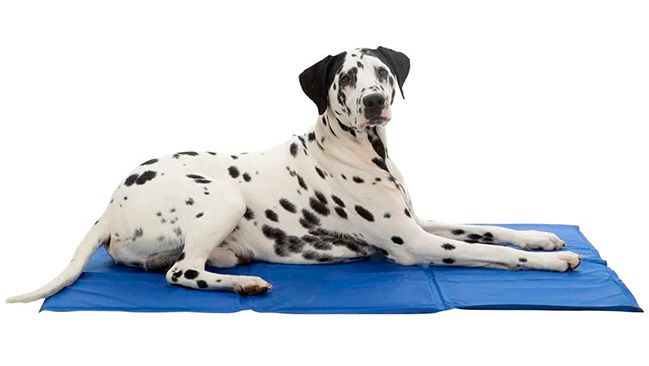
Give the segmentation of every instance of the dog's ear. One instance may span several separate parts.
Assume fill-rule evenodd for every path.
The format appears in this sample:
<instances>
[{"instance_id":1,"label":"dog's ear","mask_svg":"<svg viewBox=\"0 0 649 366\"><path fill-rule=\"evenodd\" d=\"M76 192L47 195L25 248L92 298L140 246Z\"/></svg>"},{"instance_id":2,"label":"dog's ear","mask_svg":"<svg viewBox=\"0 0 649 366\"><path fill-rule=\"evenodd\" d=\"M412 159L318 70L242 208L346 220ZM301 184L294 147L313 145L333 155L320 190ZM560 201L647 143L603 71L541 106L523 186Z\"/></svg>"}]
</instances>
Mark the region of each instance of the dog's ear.
<instances>
[{"instance_id":1,"label":"dog's ear","mask_svg":"<svg viewBox=\"0 0 649 366\"><path fill-rule=\"evenodd\" d=\"M385 47L379 46L375 51L378 58L390 68L391 72L395 75L403 98L405 98L403 92L403 85L409 73L410 67L410 60L405 54Z\"/></svg>"},{"instance_id":2,"label":"dog's ear","mask_svg":"<svg viewBox=\"0 0 649 366\"><path fill-rule=\"evenodd\" d=\"M328 91L333 81L335 74L344 61L344 52L335 56L330 55L303 71L299 77L300 84L304 92L317 106L319 114L323 114L327 108L328 100Z\"/></svg>"}]
</instances>

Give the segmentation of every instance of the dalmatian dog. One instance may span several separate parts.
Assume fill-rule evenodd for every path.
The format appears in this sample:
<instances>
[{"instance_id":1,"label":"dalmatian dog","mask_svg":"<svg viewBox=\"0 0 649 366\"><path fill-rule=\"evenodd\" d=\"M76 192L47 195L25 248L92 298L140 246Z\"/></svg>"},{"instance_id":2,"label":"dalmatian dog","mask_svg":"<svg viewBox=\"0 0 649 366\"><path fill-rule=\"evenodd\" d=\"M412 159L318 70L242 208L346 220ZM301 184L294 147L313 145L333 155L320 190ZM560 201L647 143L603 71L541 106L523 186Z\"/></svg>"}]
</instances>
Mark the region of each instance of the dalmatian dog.
<instances>
[{"instance_id":1,"label":"dalmatian dog","mask_svg":"<svg viewBox=\"0 0 649 366\"><path fill-rule=\"evenodd\" d=\"M493 226L456 225L423 220L416 216L402 176L388 154L385 125L391 120L391 106L399 89L403 95L403 85L410 70L410 60L405 54L383 47L375 49L356 49L326 57L302 72L299 79L303 91L316 104L319 114L314 125L305 134L295 135L281 145L255 153L228 154L188 151L145 161L123 180L114 193L106 210L82 241L66 269L56 278L38 290L8 299L7 302L27 302L52 295L77 279L92 254L102 245L116 263L165 273L168 284L203 290L230 290L242 295L265 294L273 286L260 277L221 274L206 270L206 266L225 268L252 261L295 264L320 264L356 261L378 253L401 265L471 266L512 270L533 269L565 272L576 269L581 264L581 256L561 249L566 244L554 234L540 231L519 231Z\"/></svg>"}]
</instances>

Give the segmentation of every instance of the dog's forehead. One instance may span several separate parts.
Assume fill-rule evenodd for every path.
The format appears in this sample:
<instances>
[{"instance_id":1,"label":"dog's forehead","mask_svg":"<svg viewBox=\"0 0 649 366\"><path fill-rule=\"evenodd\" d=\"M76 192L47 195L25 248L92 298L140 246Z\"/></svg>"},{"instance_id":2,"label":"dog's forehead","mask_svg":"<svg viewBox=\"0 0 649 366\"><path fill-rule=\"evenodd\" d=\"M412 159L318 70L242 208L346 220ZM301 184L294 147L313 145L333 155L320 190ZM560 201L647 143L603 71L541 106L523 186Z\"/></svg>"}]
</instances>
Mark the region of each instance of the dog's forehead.
<instances>
[{"instance_id":1,"label":"dog's forehead","mask_svg":"<svg viewBox=\"0 0 649 366\"><path fill-rule=\"evenodd\" d=\"M363 48L357 48L345 52L345 57L340 71L346 71L352 68L356 67L360 71L367 69L371 67L380 66L384 66L383 62L373 53L371 49Z\"/></svg>"}]
</instances>

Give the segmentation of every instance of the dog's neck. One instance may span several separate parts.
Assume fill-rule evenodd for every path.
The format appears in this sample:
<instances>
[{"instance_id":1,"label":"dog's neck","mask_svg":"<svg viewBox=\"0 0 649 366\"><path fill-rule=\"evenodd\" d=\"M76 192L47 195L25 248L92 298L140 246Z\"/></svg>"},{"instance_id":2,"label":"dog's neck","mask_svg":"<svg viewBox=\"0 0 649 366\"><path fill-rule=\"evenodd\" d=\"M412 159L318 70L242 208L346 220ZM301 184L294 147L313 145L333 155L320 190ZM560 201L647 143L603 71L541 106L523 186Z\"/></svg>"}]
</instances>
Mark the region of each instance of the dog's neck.
<instances>
[{"instance_id":1,"label":"dog's neck","mask_svg":"<svg viewBox=\"0 0 649 366\"><path fill-rule=\"evenodd\" d=\"M331 110L327 109L325 113L319 116L314 129L316 143L320 145L318 149L322 157L365 171L388 170L385 163L388 158L385 130L385 126L373 126L360 130L344 125Z\"/></svg>"}]
</instances>

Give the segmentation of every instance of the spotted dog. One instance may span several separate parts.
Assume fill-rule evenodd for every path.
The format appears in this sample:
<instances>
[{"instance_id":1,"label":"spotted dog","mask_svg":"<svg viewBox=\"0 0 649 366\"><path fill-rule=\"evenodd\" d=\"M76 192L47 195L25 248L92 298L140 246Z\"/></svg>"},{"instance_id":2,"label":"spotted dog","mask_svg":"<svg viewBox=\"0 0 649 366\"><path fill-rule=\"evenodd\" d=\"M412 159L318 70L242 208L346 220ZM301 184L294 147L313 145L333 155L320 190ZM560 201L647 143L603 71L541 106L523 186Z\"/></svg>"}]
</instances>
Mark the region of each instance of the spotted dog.
<instances>
[{"instance_id":1,"label":"spotted dog","mask_svg":"<svg viewBox=\"0 0 649 366\"><path fill-rule=\"evenodd\" d=\"M398 89L403 93L403 85L410 70L410 60L405 54L383 47L375 49L357 49L326 57L301 73L299 79L303 91L316 104L319 114L315 124L307 133L293 136L285 143L264 151L234 155L188 151L145 161L123 180L114 193L106 210L82 241L67 268L55 279L38 290L8 299L9 302L26 302L52 295L75 280L95 250L103 245L116 263L165 273L168 284L204 290L232 290L242 295L254 295L266 293L273 286L260 277L221 274L205 270L207 266L225 268L252 261L298 264L338 263L359 260L378 253L401 265L473 266L513 270L528 269L571 271L581 263L581 257L569 251L554 251L566 246L555 234L536 231L517 231L499 227L448 224L423 220L416 216L401 174L389 156L386 141L386 125L391 118L391 107ZM501 244L514 244L519 249Z\"/></svg>"}]
</instances>

